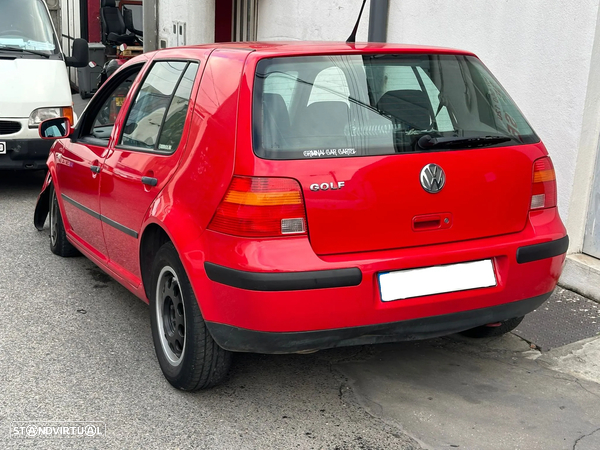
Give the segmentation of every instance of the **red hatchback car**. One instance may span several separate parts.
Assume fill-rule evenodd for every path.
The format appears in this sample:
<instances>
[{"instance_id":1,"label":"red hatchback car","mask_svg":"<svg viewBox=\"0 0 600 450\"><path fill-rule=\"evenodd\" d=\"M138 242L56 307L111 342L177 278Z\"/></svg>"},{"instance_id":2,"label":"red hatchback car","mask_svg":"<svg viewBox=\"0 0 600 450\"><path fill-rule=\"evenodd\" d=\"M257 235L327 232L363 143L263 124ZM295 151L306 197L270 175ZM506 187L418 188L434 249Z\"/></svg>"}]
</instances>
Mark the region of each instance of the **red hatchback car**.
<instances>
[{"instance_id":1,"label":"red hatchback car","mask_svg":"<svg viewBox=\"0 0 600 450\"><path fill-rule=\"evenodd\" d=\"M420 339L460 332L477 337L505 334L550 296L560 275L569 240L557 210L555 173L547 151L506 92L474 54L458 50L381 44L279 42L227 44L168 49L138 56L119 69L97 93L73 129L67 119L52 119L39 126L42 137L57 139L48 160L49 171L35 212L35 225L41 230L49 211L51 251L64 257L81 252L150 306L153 337L159 363L168 381L178 389L193 390L213 386L226 376L233 352L286 353L314 351L331 347Z\"/></svg>"}]
</instances>

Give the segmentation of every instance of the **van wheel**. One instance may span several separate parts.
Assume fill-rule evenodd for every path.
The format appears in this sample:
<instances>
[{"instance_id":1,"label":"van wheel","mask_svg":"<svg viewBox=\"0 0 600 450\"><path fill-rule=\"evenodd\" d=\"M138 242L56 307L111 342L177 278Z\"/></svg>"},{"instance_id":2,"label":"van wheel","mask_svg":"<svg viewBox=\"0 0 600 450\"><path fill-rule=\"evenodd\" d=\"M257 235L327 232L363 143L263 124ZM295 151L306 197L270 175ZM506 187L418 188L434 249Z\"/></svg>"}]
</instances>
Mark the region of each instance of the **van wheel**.
<instances>
[{"instance_id":1,"label":"van wheel","mask_svg":"<svg viewBox=\"0 0 600 450\"><path fill-rule=\"evenodd\" d=\"M513 330L521 323L525 316L521 316L502 322L497 326L489 326L485 325L466 330L460 333L465 336L473 338L481 338L496 337L501 336Z\"/></svg>"},{"instance_id":2,"label":"van wheel","mask_svg":"<svg viewBox=\"0 0 600 450\"><path fill-rule=\"evenodd\" d=\"M181 390L192 391L212 387L224 380L230 368L232 354L218 346L208 331L184 268L172 243L168 242L160 248L153 263L150 302L151 327L156 354L164 375L171 385Z\"/></svg>"},{"instance_id":3,"label":"van wheel","mask_svg":"<svg viewBox=\"0 0 600 450\"><path fill-rule=\"evenodd\" d=\"M79 252L67 239L60 209L57 199L56 192L51 184L51 187L49 211L50 231L50 248L53 254L63 257L69 257L79 255Z\"/></svg>"}]
</instances>

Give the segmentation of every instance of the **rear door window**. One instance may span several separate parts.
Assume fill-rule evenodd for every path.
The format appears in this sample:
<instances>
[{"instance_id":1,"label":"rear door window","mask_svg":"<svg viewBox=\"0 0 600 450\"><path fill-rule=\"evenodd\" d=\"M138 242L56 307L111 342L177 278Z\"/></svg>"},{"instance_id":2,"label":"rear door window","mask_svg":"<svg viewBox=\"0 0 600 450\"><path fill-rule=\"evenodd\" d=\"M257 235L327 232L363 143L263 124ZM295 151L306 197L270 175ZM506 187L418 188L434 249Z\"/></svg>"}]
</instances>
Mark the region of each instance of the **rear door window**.
<instances>
[{"instance_id":1,"label":"rear door window","mask_svg":"<svg viewBox=\"0 0 600 450\"><path fill-rule=\"evenodd\" d=\"M198 63L190 63L184 73L175 92L169 108L168 108L158 143L158 151L170 152L175 150L178 146L182 136L195 77L198 69Z\"/></svg>"},{"instance_id":2,"label":"rear door window","mask_svg":"<svg viewBox=\"0 0 600 450\"><path fill-rule=\"evenodd\" d=\"M263 59L259 62L255 78L253 112L253 136L254 150L258 156L271 159L292 159L363 156L451 149L455 150L486 146L517 145L538 142L538 138L504 90L476 57L463 55L336 55Z\"/></svg>"},{"instance_id":3,"label":"rear door window","mask_svg":"<svg viewBox=\"0 0 600 450\"><path fill-rule=\"evenodd\" d=\"M120 141L121 146L164 152L173 152L179 143L187 114L189 101L194 79L198 69L198 64L194 62L190 63L186 61L159 61L153 65L137 94L128 115Z\"/></svg>"}]
</instances>

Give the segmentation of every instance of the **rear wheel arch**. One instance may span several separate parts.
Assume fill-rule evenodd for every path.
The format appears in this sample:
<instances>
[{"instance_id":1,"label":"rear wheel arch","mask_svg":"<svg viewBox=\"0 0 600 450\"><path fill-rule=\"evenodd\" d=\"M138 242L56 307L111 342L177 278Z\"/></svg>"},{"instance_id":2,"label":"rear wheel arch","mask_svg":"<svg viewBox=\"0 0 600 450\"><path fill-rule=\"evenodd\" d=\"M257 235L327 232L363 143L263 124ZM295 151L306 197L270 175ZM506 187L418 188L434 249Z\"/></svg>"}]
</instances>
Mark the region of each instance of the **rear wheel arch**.
<instances>
[{"instance_id":1,"label":"rear wheel arch","mask_svg":"<svg viewBox=\"0 0 600 450\"><path fill-rule=\"evenodd\" d=\"M155 257L159 249L166 243L172 241L166 231L158 224L152 223L144 229L140 242L140 268L144 290L148 299L150 298L152 288L151 285L152 269Z\"/></svg>"}]
</instances>

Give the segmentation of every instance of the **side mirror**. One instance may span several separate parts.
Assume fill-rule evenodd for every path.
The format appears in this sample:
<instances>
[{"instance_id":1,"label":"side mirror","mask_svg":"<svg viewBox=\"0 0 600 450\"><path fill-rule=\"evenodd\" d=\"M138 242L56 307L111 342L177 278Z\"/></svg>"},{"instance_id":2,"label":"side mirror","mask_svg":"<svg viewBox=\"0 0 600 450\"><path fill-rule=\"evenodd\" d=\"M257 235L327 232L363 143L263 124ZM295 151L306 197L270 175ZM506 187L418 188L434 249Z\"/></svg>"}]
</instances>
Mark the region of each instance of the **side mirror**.
<instances>
[{"instance_id":1,"label":"side mirror","mask_svg":"<svg viewBox=\"0 0 600 450\"><path fill-rule=\"evenodd\" d=\"M39 134L42 139L56 139L68 137L72 131L71 124L69 119L65 117L60 117L46 120L41 123L38 128Z\"/></svg>"},{"instance_id":2,"label":"side mirror","mask_svg":"<svg viewBox=\"0 0 600 450\"><path fill-rule=\"evenodd\" d=\"M85 67L89 62L89 50L87 41L83 39L79 38L74 40L73 44L72 53L72 57L65 57L66 65L72 67Z\"/></svg>"}]
</instances>

